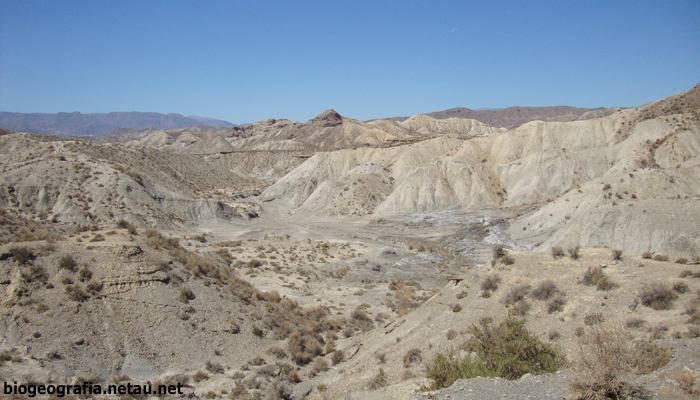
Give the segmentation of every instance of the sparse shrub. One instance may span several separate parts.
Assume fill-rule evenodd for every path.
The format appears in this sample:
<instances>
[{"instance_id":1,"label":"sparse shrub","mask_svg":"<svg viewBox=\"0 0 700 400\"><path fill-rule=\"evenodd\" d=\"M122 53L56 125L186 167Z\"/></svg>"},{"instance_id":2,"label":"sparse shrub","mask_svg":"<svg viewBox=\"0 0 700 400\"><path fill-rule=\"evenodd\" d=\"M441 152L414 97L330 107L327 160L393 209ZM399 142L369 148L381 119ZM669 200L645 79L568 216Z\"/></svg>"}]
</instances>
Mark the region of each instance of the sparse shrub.
<instances>
[{"instance_id":1,"label":"sparse shrub","mask_svg":"<svg viewBox=\"0 0 700 400\"><path fill-rule=\"evenodd\" d=\"M265 331L260 327L256 325L252 327L252 332L256 337L260 337L261 338L265 336Z\"/></svg>"},{"instance_id":2,"label":"sparse shrub","mask_svg":"<svg viewBox=\"0 0 700 400\"><path fill-rule=\"evenodd\" d=\"M341 350L337 349L332 353L331 358L332 363L334 366L344 361L344 356L345 358L344 352Z\"/></svg>"},{"instance_id":3,"label":"sparse shrub","mask_svg":"<svg viewBox=\"0 0 700 400\"><path fill-rule=\"evenodd\" d=\"M575 329L574 333L576 337L581 337L585 335L585 331L583 327L581 326L580 326Z\"/></svg>"},{"instance_id":4,"label":"sparse shrub","mask_svg":"<svg viewBox=\"0 0 700 400\"><path fill-rule=\"evenodd\" d=\"M41 266L37 265L33 265L29 267L28 271L22 271L21 274L23 279L28 283L33 283L44 284L49 280L49 275L45 268Z\"/></svg>"},{"instance_id":5,"label":"sparse shrub","mask_svg":"<svg viewBox=\"0 0 700 400\"><path fill-rule=\"evenodd\" d=\"M647 322L643 319L639 318L631 318L626 321L626 327L629 328L639 328L645 324Z\"/></svg>"},{"instance_id":6,"label":"sparse shrub","mask_svg":"<svg viewBox=\"0 0 700 400\"><path fill-rule=\"evenodd\" d=\"M75 285L65 285L65 291L69 298L74 301L81 302L86 301L89 297L79 286Z\"/></svg>"},{"instance_id":7,"label":"sparse shrub","mask_svg":"<svg viewBox=\"0 0 700 400\"><path fill-rule=\"evenodd\" d=\"M648 251L643 253L642 254L642 258L647 259L651 259L652 257L652 253Z\"/></svg>"},{"instance_id":8,"label":"sparse shrub","mask_svg":"<svg viewBox=\"0 0 700 400\"><path fill-rule=\"evenodd\" d=\"M515 303L511 311L512 314L517 316L524 317L530 309L530 305L526 300L522 299Z\"/></svg>"},{"instance_id":9,"label":"sparse shrub","mask_svg":"<svg viewBox=\"0 0 700 400\"><path fill-rule=\"evenodd\" d=\"M603 272L602 268L598 266L599 267L589 267L584 274L583 279L583 283L587 285L596 285L597 290L610 290L616 287L618 285L611 281L607 275Z\"/></svg>"},{"instance_id":10,"label":"sparse shrub","mask_svg":"<svg viewBox=\"0 0 700 400\"><path fill-rule=\"evenodd\" d=\"M668 362L670 353L660 348L653 348L646 344L633 345L628 339L626 333L620 329L615 329L608 326L593 327L588 334L580 336L577 362L574 367L574 379L571 385L574 390L582 393L581 399L625 398L632 392L631 377L632 372L645 373L664 365Z\"/></svg>"},{"instance_id":11,"label":"sparse shrub","mask_svg":"<svg viewBox=\"0 0 700 400\"><path fill-rule=\"evenodd\" d=\"M580 258L580 246L576 246L568 249L568 252L571 258L575 260L578 260L576 259Z\"/></svg>"},{"instance_id":12,"label":"sparse shrub","mask_svg":"<svg viewBox=\"0 0 700 400\"><path fill-rule=\"evenodd\" d=\"M555 246L551 248L553 258L560 258L565 256L565 254L564 249L560 246Z\"/></svg>"},{"instance_id":13,"label":"sparse shrub","mask_svg":"<svg viewBox=\"0 0 700 400\"><path fill-rule=\"evenodd\" d=\"M501 277L497 274L493 274L488 276L482 281L481 285L481 289L485 291L496 291L498 288L501 281Z\"/></svg>"},{"instance_id":14,"label":"sparse shrub","mask_svg":"<svg viewBox=\"0 0 700 400\"><path fill-rule=\"evenodd\" d=\"M289 335L288 344L288 351L292 360L299 365L304 365L309 363L315 357L322 353L322 348L318 339L308 334L303 334L296 330Z\"/></svg>"},{"instance_id":15,"label":"sparse shrub","mask_svg":"<svg viewBox=\"0 0 700 400\"><path fill-rule=\"evenodd\" d=\"M94 237L89 240L89 242L98 242L105 241L105 237L101 234L95 234Z\"/></svg>"},{"instance_id":16,"label":"sparse shrub","mask_svg":"<svg viewBox=\"0 0 700 400\"><path fill-rule=\"evenodd\" d=\"M676 259L675 263L680 264L687 264L688 262L689 261L685 258L680 258Z\"/></svg>"},{"instance_id":17,"label":"sparse shrub","mask_svg":"<svg viewBox=\"0 0 700 400\"><path fill-rule=\"evenodd\" d=\"M564 306L566 303L566 299L563 294L559 293L556 293L547 304L547 311L549 314L562 311Z\"/></svg>"},{"instance_id":18,"label":"sparse shrub","mask_svg":"<svg viewBox=\"0 0 700 400\"><path fill-rule=\"evenodd\" d=\"M286 352L281 348L276 346L272 346L274 347L271 347L266 350L266 354L272 355L281 360L281 359L285 359L287 356Z\"/></svg>"},{"instance_id":19,"label":"sparse shrub","mask_svg":"<svg viewBox=\"0 0 700 400\"><path fill-rule=\"evenodd\" d=\"M328 362L322 357L321 356L317 356L313 361L311 367L311 374L316 375L321 372L328 370Z\"/></svg>"},{"instance_id":20,"label":"sparse shrub","mask_svg":"<svg viewBox=\"0 0 700 400\"><path fill-rule=\"evenodd\" d=\"M446 353L438 352L427 366L426 375L431 382L425 390L435 390L450 386L456 379L469 379L477 376L492 377L503 377L507 379L517 379L526 373L539 374L557 371L562 364L563 360L560 354L551 345L541 341L526 329L524 320L513 318L509 318L495 327L490 326L490 321L486 319L481 321L481 326L472 326L470 332L475 336L467 342L467 350L475 352L477 356L473 359L469 355L460 359L453 350Z\"/></svg>"},{"instance_id":21,"label":"sparse shrub","mask_svg":"<svg viewBox=\"0 0 700 400\"><path fill-rule=\"evenodd\" d=\"M653 260L658 261L668 261L669 259L669 257L665 255L655 255L653 258Z\"/></svg>"},{"instance_id":22,"label":"sparse shrub","mask_svg":"<svg viewBox=\"0 0 700 400\"><path fill-rule=\"evenodd\" d=\"M90 280L92 277L92 273L87 267L83 267L79 272L79 279L82 283L83 282Z\"/></svg>"},{"instance_id":23,"label":"sparse shrub","mask_svg":"<svg viewBox=\"0 0 700 400\"><path fill-rule=\"evenodd\" d=\"M73 284L73 281L71 277L63 277L61 281L62 284L67 285Z\"/></svg>"},{"instance_id":24,"label":"sparse shrub","mask_svg":"<svg viewBox=\"0 0 700 400\"><path fill-rule=\"evenodd\" d=\"M248 268L252 269L261 267L263 265L262 261L261 261L257 259L252 259L246 264L246 268Z\"/></svg>"},{"instance_id":25,"label":"sparse shrub","mask_svg":"<svg viewBox=\"0 0 700 400\"><path fill-rule=\"evenodd\" d=\"M386 354L384 353L375 353L375 356L381 364L385 364L386 360Z\"/></svg>"},{"instance_id":26,"label":"sparse shrub","mask_svg":"<svg viewBox=\"0 0 700 400\"><path fill-rule=\"evenodd\" d=\"M650 307L656 310L665 310L671 308L673 302L678 296L667 284L659 282L652 282L651 284L644 287L637 298L642 305Z\"/></svg>"},{"instance_id":27,"label":"sparse shrub","mask_svg":"<svg viewBox=\"0 0 700 400\"><path fill-rule=\"evenodd\" d=\"M687 289L688 291L688 286L685 282L681 281L678 281L673 284L673 290L678 293L681 294L686 293Z\"/></svg>"},{"instance_id":28,"label":"sparse shrub","mask_svg":"<svg viewBox=\"0 0 700 400\"><path fill-rule=\"evenodd\" d=\"M91 292L95 293L100 292L103 288L103 283L98 281L92 280L87 285L88 290Z\"/></svg>"},{"instance_id":29,"label":"sparse shrub","mask_svg":"<svg viewBox=\"0 0 700 400\"><path fill-rule=\"evenodd\" d=\"M387 382L386 376L384 370L380 368L378 373L372 378L368 384L368 385L369 390L375 390L384 386L388 383Z\"/></svg>"},{"instance_id":30,"label":"sparse shrub","mask_svg":"<svg viewBox=\"0 0 700 400\"><path fill-rule=\"evenodd\" d=\"M210 372L216 374L223 374L225 371L224 367L220 364L207 361L205 365L206 369Z\"/></svg>"},{"instance_id":31,"label":"sparse shrub","mask_svg":"<svg viewBox=\"0 0 700 400\"><path fill-rule=\"evenodd\" d=\"M33 261L36 257L32 251L26 247L13 247L9 249L10 256L17 262L22 265L25 265Z\"/></svg>"},{"instance_id":32,"label":"sparse shrub","mask_svg":"<svg viewBox=\"0 0 700 400\"><path fill-rule=\"evenodd\" d=\"M511 265L515 263L515 261L514 257L510 254L506 254L505 256L501 257L500 261L504 264L507 265Z\"/></svg>"},{"instance_id":33,"label":"sparse shrub","mask_svg":"<svg viewBox=\"0 0 700 400\"><path fill-rule=\"evenodd\" d=\"M266 360L262 357L260 356L256 356L247 362L247 364L255 366L259 366L264 365L266 364Z\"/></svg>"},{"instance_id":34,"label":"sparse shrub","mask_svg":"<svg viewBox=\"0 0 700 400\"><path fill-rule=\"evenodd\" d=\"M404 354L403 361L404 367L407 368L414 362L418 362L422 361L422 353L420 349L414 348L409 350L408 351L405 355Z\"/></svg>"},{"instance_id":35,"label":"sparse shrub","mask_svg":"<svg viewBox=\"0 0 700 400\"><path fill-rule=\"evenodd\" d=\"M192 378L194 382L200 382L209 379L209 375L205 372L200 370L195 373Z\"/></svg>"},{"instance_id":36,"label":"sparse shrub","mask_svg":"<svg viewBox=\"0 0 700 400\"><path fill-rule=\"evenodd\" d=\"M693 272L689 269L687 269L683 271L679 274L680 278L685 278L689 276L693 277Z\"/></svg>"},{"instance_id":37,"label":"sparse shrub","mask_svg":"<svg viewBox=\"0 0 700 400\"><path fill-rule=\"evenodd\" d=\"M600 324L601 323L605 320L602 314L600 313L589 313L591 314L587 314L584 318L584 324L589 326L594 325Z\"/></svg>"},{"instance_id":38,"label":"sparse shrub","mask_svg":"<svg viewBox=\"0 0 700 400\"><path fill-rule=\"evenodd\" d=\"M547 300L558 291L553 281L549 280L545 280L540 283L532 292L532 294L536 299L541 300Z\"/></svg>"},{"instance_id":39,"label":"sparse shrub","mask_svg":"<svg viewBox=\"0 0 700 400\"><path fill-rule=\"evenodd\" d=\"M614 260L622 260L623 250L614 250L616 249L612 250L612 256Z\"/></svg>"},{"instance_id":40,"label":"sparse shrub","mask_svg":"<svg viewBox=\"0 0 700 400\"><path fill-rule=\"evenodd\" d=\"M452 311L456 313L460 312L462 309L461 305L460 304L456 304L452 306Z\"/></svg>"},{"instance_id":41,"label":"sparse shrub","mask_svg":"<svg viewBox=\"0 0 700 400\"><path fill-rule=\"evenodd\" d=\"M120 229L126 229L128 228L130 224L125 220L123 219L121 219L116 222L116 227Z\"/></svg>"},{"instance_id":42,"label":"sparse shrub","mask_svg":"<svg viewBox=\"0 0 700 400\"><path fill-rule=\"evenodd\" d=\"M192 290L186 287L181 287L179 291L179 295L178 300L183 303L187 304L190 301L195 299L196 297L192 291Z\"/></svg>"},{"instance_id":43,"label":"sparse shrub","mask_svg":"<svg viewBox=\"0 0 700 400\"><path fill-rule=\"evenodd\" d=\"M457 294L456 297L458 299L462 299L468 296L468 292L465 290Z\"/></svg>"},{"instance_id":44,"label":"sparse shrub","mask_svg":"<svg viewBox=\"0 0 700 400\"><path fill-rule=\"evenodd\" d=\"M66 256L62 256L59 260L59 268L61 269L65 269L74 272L77 268L77 263L75 259L70 255L64 255Z\"/></svg>"},{"instance_id":45,"label":"sparse shrub","mask_svg":"<svg viewBox=\"0 0 700 400\"><path fill-rule=\"evenodd\" d=\"M690 369L685 369L673 375L673 378L681 389L690 395L700 395L700 377L696 377Z\"/></svg>"},{"instance_id":46,"label":"sparse shrub","mask_svg":"<svg viewBox=\"0 0 700 400\"><path fill-rule=\"evenodd\" d=\"M521 284L514 287L505 295L504 300L505 304L511 304L519 301L525 298L525 297L530 291L530 285L526 284Z\"/></svg>"},{"instance_id":47,"label":"sparse shrub","mask_svg":"<svg viewBox=\"0 0 700 400\"><path fill-rule=\"evenodd\" d=\"M454 339L457 335L457 333L454 329L450 329L446 334L447 339L450 340Z\"/></svg>"},{"instance_id":48,"label":"sparse shrub","mask_svg":"<svg viewBox=\"0 0 700 400\"><path fill-rule=\"evenodd\" d=\"M560 333L555 329L553 329L548 332L548 339L551 341L555 340L559 338L560 338Z\"/></svg>"}]
</instances>

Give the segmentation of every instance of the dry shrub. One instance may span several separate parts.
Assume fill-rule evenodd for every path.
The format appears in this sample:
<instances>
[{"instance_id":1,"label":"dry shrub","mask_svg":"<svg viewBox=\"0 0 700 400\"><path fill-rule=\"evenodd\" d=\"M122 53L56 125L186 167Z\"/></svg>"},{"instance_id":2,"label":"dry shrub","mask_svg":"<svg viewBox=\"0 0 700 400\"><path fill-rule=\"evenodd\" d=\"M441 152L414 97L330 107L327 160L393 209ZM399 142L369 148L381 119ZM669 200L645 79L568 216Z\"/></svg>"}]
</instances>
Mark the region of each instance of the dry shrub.
<instances>
[{"instance_id":1,"label":"dry shrub","mask_svg":"<svg viewBox=\"0 0 700 400\"><path fill-rule=\"evenodd\" d=\"M579 257L580 259L580 246L574 246L576 247L569 248L568 251L569 254L572 259L577 260Z\"/></svg>"},{"instance_id":2,"label":"dry shrub","mask_svg":"<svg viewBox=\"0 0 700 400\"><path fill-rule=\"evenodd\" d=\"M9 249L10 257L20 264L25 265L32 262L36 257L32 251L26 247L13 247Z\"/></svg>"},{"instance_id":3,"label":"dry shrub","mask_svg":"<svg viewBox=\"0 0 700 400\"><path fill-rule=\"evenodd\" d=\"M503 245L496 245L493 249L493 259L495 264L499 261L506 265L511 265L515 263L515 259L509 254Z\"/></svg>"},{"instance_id":4,"label":"dry shrub","mask_svg":"<svg viewBox=\"0 0 700 400\"><path fill-rule=\"evenodd\" d=\"M77 263L75 259L70 255L64 255L66 256L62 256L59 260L59 268L62 269L66 269L73 272L77 269Z\"/></svg>"},{"instance_id":5,"label":"dry shrub","mask_svg":"<svg viewBox=\"0 0 700 400\"><path fill-rule=\"evenodd\" d=\"M565 254L564 249L560 246L555 246L551 248L553 258L560 258L565 256Z\"/></svg>"},{"instance_id":6,"label":"dry shrub","mask_svg":"<svg viewBox=\"0 0 700 400\"><path fill-rule=\"evenodd\" d=\"M482 281L481 285L481 289L485 291L495 291L498 289L499 285L502 280L500 276L496 274L493 274L488 276Z\"/></svg>"},{"instance_id":7,"label":"dry shrub","mask_svg":"<svg viewBox=\"0 0 700 400\"><path fill-rule=\"evenodd\" d=\"M290 334L288 341L288 351L292 360L299 365L305 365L312 361L316 356L321 355L322 351L321 344L318 339L308 334L303 334L299 331L295 331Z\"/></svg>"},{"instance_id":8,"label":"dry shrub","mask_svg":"<svg viewBox=\"0 0 700 400\"><path fill-rule=\"evenodd\" d=\"M523 317L526 315L530 308L530 305L526 300L522 299L516 302L510 312L513 315Z\"/></svg>"},{"instance_id":9,"label":"dry shrub","mask_svg":"<svg viewBox=\"0 0 700 400\"><path fill-rule=\"evenodd\" d=\"M215 374L223 374L225 371L224 367L220 364L207 361L205 365L207 370L208 371Z\"/></svg>"},{"instance_id":10,"label":"dry shrub","mask_svg":"<svg viewBox=\"0 0 700 400\"><path fill-rule=\"evenodd\" d=\"M684 282L682 281L678 281L673 284L673 290L678 293L681 294L685 293L689 289L688 285Z\"/></svg>"},{"instance_id":11,"label":"dry shrub","mask_svg":"<svg viewBox=\"0 0 700 400\"><path fill-rule=\"evenodd\" d=\"M28 283L44 284L48 281L49 275L45 268L41 266L35 265L31 265L27 270L23 270L21 273L22 278Z\"/></svg>"},{"instance_id":12,"label":"dry shrub","mask_svg":"<svg viewBox=\"0 0 700 400\"><path fill-rule=\"evenodd\" d=\"M179 291L179 295L178 300L186 304L190 302L188 301L194 300L196 297L192 291L192 290L186 287L181 287Z\"/></svg>"},{"instance_id":13,"label":"dry shrub","mask_svg":"<svg viewBox=\"0 0 700 400\"><path fill-rule=\"evenodd\" d=\"M622 260L623 250L620 250L614 249L616 250L612 250L612 256L614 260Z\"/></svg>"},{"instance_id":14,"label":"dry shrub","mask_svg":"<svg viewBox=\"0 0 700 400\"><path fill-rule=\"evenodd\" d=\"M655 255L653 258L653 260L658 261L668 261L669 259L669 257L665 255Z\"/></svg>"},{"instance_id":15,"label":"dry shrub","mask_svg":"<svg viewBox=\"0 0 700 400\"><path fill-rule=\"evenodd\" d=\"M386 374L382 368L380 368L378 373L372 378L368 384L369 391L370 390L375 390L384 386L386 386L387 382Z\"/></svg>"},{"instance_id":16,"label":"dry shrub","mask_svg":"<svg viewBox=\"0 0 700 400\"><path fill-rule=\"evenodd\" d=\"M331 358L332 363L334 366L344 361L345 356L343 351L337 349L332 353Z\"/></svg>"},{"instance_id":17,"label":"dry shrub","mask_svg":"<svg viewBox=\"0 0 700 400\"><path fill-rule=\"evenodd\" d=\"M547 300L558 291L553 281L549 280L545 280L538 285L532 292L532 294L536 299L541 300Z\"/></svg>"},{"instance_id":18,"label":"dry shrub","mask_svg":"<svg viewBox=\"0 0 700 400\"><path fill-rule=\"evenodd\" d=\"M422 361L422 353L420 349L414 348L407 351L403 358L403 364L405 368L407 368L414 362L418 362Z\"/></svg>"},{"instance_id":19,"label":"dry shrub","mask_svg":"<svg viewBox=\"0 0 700 400\"><path fill-rule=\"evenodd\" d=\"M652 253L648 251L643 253L642 254L642 258L647 259L651 259L652 257Z\"/></svg>"},{"instance_id":20,"label":"dry shrub","mask_svg":"<svg viewBox=\"0 0 700 400\"><path fill-rule=\"evenodd\" d=\"M667 284L659 282L652 282L651 284L644 287L637 297L640 303L655 310L666 310L671 308L673 301L679 296Z\"/></svg>"},{"instance_id":21,"label":"dry shrub","mask_svg":"<svg viewBox=\"0 0 700 400\"><path fill-rule=\"evenodd\" d=\"M454 329L450 329L446 334L447 339L450 340L454 339L457 335L457 333Z\"/></svg>"},{"instance_id":22,"label":"dry shrub","mask_svg":"<svg viewBox=\"0 0 700 400\"><path fill-rule=\"evenodd\" d=\"M462 309L461 305L460 304L456 304L452 306L452 311L456 313L460 312Z\"/></svg>"},{"instance_id":23,"label":"dry shrub","mask_svg":"<svg viewBox=\"0 0 700 400\"><path fill-rule=\"evenodd\" d=\"M600 313L589 313L591 314L587 314L584 318L584 324L589 326L594 325L600 324L601 323L605 320L602 314Z\"/></svg>"},{"instance_id":24,"label":"dry shrub","mask_svg":"<svg viewBox=\"0 0 700 400\"><path fill-rule=\"evenodd\" d=\"M691 395L700 395L700 377L696 377L690 369L686 368L683 370L673 375L673 378L676 382L681 390Z\"/></svg>"},{"instance_id":25,"label":"dry shrub","mask_svg":"<svg viewBox=\"0 0 700 400\"><path fill-rule=\"evenodd\" d=\"M82 282L89 281L92 277L92 273L87 267L83 267L79 272L79 280Z\"/></svg>"},{"instance_id":26,"label":"dry shrub","mask_svg":"<svg viewBox=\"0 0 700 400\"><path fill-rule=\"evenodd\" d=\"M639 328L643 326L646 322L644 319L638 318L632 318L627 320L625 324L627 328Z\"/></svg>"},{"instance_id":27,"label":"dry shrub","mask_svg":"<svg viewBox=\"0 0 700 400\"><path fill-rule=\"evenodd\" d=\"M512 304L524 299L526 295L530 292L530 285L526 284L521 284L514 287L505 295L504 300L505 304Z\"/></svg>"},{"instance_id":28,"label":"dry shrub","mask_svg":"<svg viewBox=\"0 0 700 400\"><path fill-rule=\"evenodd\" d=\"M194 382L199 382L205 380L209 378L209 376L206 372L202 371L197 371L193 376L193 378L192 378Z\"/></svg>"},{"instance_id":29,"label":"dry shrub","mask_svg":"<svg viewBox=\"0 0 700 400\"><path fill-rule=\"evenodd\" d=\"M65 288L65 292L71 300L79 302L84 302L90 297L77 285L67 285Z\"/></svg>"},{"instance_id":30,"label":"dry shrub","mask_svg":"<svg viewBox=\"0 0 700 400\"><path fill-rule=\"evenodd\" d=\"M281 348L277 346L272 346L274 347L271 347L266 350L266 354L275 356L277 358L281 360L281 359L285 359L287 356L286 352Z\"/></svg>"},{"instance_id":31,"label":"dry shrub","mask_svg":"<svg viewBox=\"0 0 700 400\"><path fill-rule=\"evenodd\" d=\"M556 293L547 304L547 312L550 314L554 312L558 312L562 311L564 306L567 302L566 299L562 293Z\"/></svg>"},{"instance_id":32,"label":"dry shrub","mask_svg":"<svg viewBox=\"0 0 700 400\"><path fill-rule=\"evenodd\" d=\"M579 337L577 362L574 366L574 379L571 384L572 388L581 394L580 399L592 399L624 398L633 392L632 381L634 373L647 373L657 369L666 364L670 359L670 351L652 343L644 342L635 344L628 340L627 334L621 329L617 329L609 325L601 325L590 329L587 333Z\"/></svg>"},{"instance_id":33,"label":"dry shrub","mask_svg":"<svg viewBox=\"0 0 700 400\"><path fill-rule=\"evenodd\" d=\"M597 288L597 290L610 290L617 287L618 285L611 281L607 275L605 274L600 266L596 267L589 267L584 274L583 279L583 283L587 285L595 285Z\"/></svg>"},{"instance_id":34,"label":"dry shrub","mask_svg":"<svg viewBox=\"0 0 700 400\"><path fill-rule=\"evenodd\" d=\"M321 372L328 370L328 363L323 357L319 356L313 360L311 367L311 373L312 375L316 375Z\"/></svg>"}]
</instances>

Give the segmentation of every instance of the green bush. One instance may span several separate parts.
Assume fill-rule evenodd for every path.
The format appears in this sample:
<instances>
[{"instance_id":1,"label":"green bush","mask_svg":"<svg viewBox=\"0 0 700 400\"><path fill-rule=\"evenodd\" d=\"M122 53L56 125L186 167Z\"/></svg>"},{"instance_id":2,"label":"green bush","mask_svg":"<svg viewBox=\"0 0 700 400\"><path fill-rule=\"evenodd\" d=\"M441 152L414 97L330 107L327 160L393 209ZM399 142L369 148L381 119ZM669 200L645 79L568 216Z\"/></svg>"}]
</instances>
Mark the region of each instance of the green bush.
<instances>
[{"instance_id":1,"label":"green bush","mask_svg":"<svg viewBox=\"0 0 700 400\"><path fill-rule=\"evenodd\" d=\"M561 367L564 361L560 352L551 345L543 342L536 336L530 333L525 326L525 320L511 317L502 322L496 327L491 326L489 318L482 320L480 326L472 326L469 330L474 337L467 342L467 349L476 353L474 360L469 356L460 359L452 349L446 353L438 352L427 366L426 375L431 382L424 390L437 390L451 385L456 379L469 379L477 376L492 377L501 377L512 380L517 379L526 374L542 374L556 371Z\"/></svg>"}]
</instances>

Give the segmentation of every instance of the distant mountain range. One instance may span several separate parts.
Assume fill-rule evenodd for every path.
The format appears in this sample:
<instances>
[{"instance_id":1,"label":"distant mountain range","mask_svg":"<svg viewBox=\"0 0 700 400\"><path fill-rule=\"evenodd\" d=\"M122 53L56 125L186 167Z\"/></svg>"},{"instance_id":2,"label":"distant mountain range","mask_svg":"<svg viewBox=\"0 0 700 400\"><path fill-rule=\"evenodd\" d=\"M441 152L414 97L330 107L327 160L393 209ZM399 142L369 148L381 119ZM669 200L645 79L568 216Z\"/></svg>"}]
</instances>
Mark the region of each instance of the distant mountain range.
<instances>
[{"instance_id":1,"label":"distant mountain range","mask_svg":"<svg viewBox=\"0 0 700 400\"><path fill-rule=\"evenodd\" d=\"M142 129L149 128L164 130L178 129L193 125L230 128L238 125L225 121L205 117L185 116L173 113L165 114L150 112L119 112L84 114L78 112L68 113L62 112L57 114L0 112L0 128L6 129L17 132L32 132L60 136L80 136L93 135L97 136L107 134L118 128Z\"/></svg>"},{"instance_id":2,"label":"distant mountain range","mask_svg":"<svg viewBox=\"0 0 700 400\"><path fill-rule=\"evenodd\" d=\"M467 108L461 107L424 114L437 119L458 118L473 119L497 127L509 128L510 129L535 120L546 120L569 121L583 119L595 118L611 114L621 108L581 108L566 106L534 107L523 107L515 106L501 109L482 109L474 110ZM402 122L410 117L394 117L385 119Z\"/></svg>"}]
</instances>

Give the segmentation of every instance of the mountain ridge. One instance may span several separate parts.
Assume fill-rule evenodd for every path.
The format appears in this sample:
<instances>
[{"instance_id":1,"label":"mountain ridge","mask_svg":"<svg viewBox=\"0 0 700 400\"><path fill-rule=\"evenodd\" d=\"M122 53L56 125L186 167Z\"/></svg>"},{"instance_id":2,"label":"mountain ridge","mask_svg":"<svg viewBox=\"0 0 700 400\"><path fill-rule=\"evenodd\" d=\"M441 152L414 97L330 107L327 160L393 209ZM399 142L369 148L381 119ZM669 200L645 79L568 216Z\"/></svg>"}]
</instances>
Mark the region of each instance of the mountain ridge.
<instances>
[{"instance_id":1,"label":"mountain ridge","mask_svg":"<svg viewBox=\"0 0 700 400\"><path fill-rule=\"evenodd\" d=\"M142 129L148 128L163 129L177 129L195 125L232 127L237 126L227 121L201 117L190 118L174 113L165 114L153 112L116 112L83 114L77 111L70 113L62 112L53 114L45 113L26 113L0 112L0 127L17 132L24 131L59 136L98 136L107 134L119 128Z\"/></svg>"}]
</instances>

